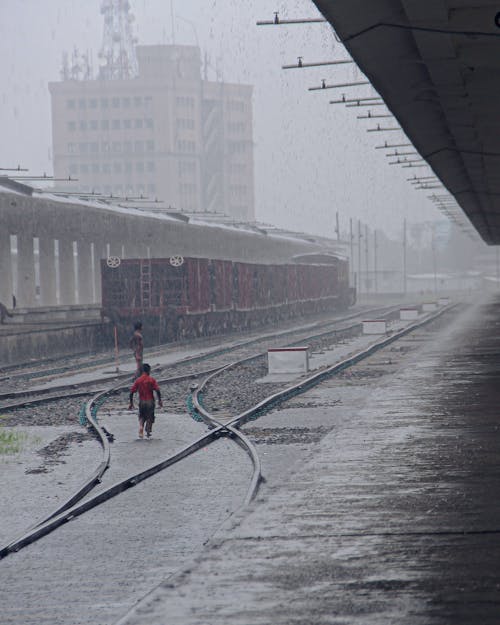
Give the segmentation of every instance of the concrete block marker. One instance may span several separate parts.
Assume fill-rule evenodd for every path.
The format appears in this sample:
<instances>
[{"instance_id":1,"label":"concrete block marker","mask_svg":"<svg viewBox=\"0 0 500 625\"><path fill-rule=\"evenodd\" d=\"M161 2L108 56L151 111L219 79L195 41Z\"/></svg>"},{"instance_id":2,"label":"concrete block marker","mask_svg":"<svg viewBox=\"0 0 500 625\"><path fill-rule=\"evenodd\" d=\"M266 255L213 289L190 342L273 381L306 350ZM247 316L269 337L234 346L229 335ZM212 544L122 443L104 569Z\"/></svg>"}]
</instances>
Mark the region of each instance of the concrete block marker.
<instances>
[{"instance_id":1,"label":"concrete block marker","mask_svg":"<svg viewBox=\"0 0 500 625\"><path fill-rule=\"evenodd\" d=\"M386 334L387 330L387 323L385 319L376 319L374 320L363 320L363 334L370 334L377 335Z\"/></svg>"},{"instance_id":2,"label":"concrete block marker","mask_svg":"<svg viewBox=\"0 0 500 625\"><path fill-rule=\"evenodd\" d=\"M435 302L427 302L422 304L422 308L423 312L429 312L437 310L438 306L439 305Z\"/></svg>"},{"instance_id":3,"label":"concrete block marker","mask_svg":"<svg viewBox=\"0 0 500 625\"><path fill-rule=\"evenodd\" d=\"M438 301L439 306L445 306L449 305L450 301L450 298L448 297L440 297Z\"/></svg>"},{"instance_id":4,"label":"concrete block marker","mask_svg":"<svg viewBox=\"0 0 500 625\"><path fill-rule=\"evenodd\" d=\"M419 312L417 308L401 308L400 311L400 320L415 320L419 317Z\"/></svg>"},{"instance_id":5,"label":"concrete block marker","mask_svg":"<svg viewBox=\"0 0 500 625\"><path fill-rule=\"evenodd\" d=\"M268 374L285 373L305 372L309 371L309 346L298 346L296 347L272 348L268 350Z\"/></svg>"}]
</instances>

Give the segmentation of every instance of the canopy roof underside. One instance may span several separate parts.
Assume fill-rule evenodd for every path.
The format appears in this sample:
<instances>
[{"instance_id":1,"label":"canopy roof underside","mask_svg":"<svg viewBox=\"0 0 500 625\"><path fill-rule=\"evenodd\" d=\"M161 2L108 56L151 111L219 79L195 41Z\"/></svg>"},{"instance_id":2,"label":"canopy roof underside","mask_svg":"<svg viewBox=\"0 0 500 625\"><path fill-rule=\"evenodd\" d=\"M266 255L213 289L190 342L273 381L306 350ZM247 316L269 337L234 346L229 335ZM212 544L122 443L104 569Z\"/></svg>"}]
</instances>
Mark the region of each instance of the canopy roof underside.
<instances>
[{"instance_id":1,"label":"canopy roof underside","mask_svg":"<svg viewBox=\"0 0 500 625\"><path fill-rule=\"evenodd\" d=\"M331 24L356 63L369 79L418 151L457 201L483 239L490 244L500 244L500 4L491 0L321 0L313 1Z\"/></svg>"}]
</instances>

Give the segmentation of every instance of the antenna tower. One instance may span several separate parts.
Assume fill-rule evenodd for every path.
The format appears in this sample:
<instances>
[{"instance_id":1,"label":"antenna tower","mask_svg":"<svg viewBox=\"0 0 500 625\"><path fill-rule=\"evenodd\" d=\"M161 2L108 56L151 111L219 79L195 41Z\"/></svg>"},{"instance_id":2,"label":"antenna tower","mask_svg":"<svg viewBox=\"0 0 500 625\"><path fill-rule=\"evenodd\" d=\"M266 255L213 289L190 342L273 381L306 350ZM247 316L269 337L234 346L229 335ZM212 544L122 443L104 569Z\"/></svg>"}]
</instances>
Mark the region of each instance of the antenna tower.
<instances>
[{"instance_id":1,"label":"antenna tower","mask_svg":"<svg viewBox=\"0 0 500 625\"><path fill-rule=\"evenodd\" d=\"M104 24L103 41L99 56L100 67L99 78L103 80L128 79L137 76L138 68L135 46L137 42L132 33L132 24L135 18L130 12L130 0L102 0L101 11L104 17Z\"/></svg>"}]
</instances>

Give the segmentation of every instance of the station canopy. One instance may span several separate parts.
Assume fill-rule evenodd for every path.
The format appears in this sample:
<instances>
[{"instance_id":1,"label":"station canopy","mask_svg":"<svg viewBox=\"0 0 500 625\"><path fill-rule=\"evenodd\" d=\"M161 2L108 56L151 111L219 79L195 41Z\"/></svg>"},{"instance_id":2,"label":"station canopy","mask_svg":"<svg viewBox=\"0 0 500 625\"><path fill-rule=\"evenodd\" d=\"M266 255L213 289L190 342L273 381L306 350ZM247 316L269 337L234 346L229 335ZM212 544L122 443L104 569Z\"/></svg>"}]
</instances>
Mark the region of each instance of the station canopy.
<instances>
[{"instance_id":1,"label":"station canopy","mask_svg":"<svg viewBox=\"0 0 500 625\"><path fill-rule=\"evenodd\" d=\"M490 0L346 0L314 0L315 4L330 23L352 57L371 82L418 151L459 204L483 239L489 244L500 244L500 2Z\"/></svg>"}]
</instances>

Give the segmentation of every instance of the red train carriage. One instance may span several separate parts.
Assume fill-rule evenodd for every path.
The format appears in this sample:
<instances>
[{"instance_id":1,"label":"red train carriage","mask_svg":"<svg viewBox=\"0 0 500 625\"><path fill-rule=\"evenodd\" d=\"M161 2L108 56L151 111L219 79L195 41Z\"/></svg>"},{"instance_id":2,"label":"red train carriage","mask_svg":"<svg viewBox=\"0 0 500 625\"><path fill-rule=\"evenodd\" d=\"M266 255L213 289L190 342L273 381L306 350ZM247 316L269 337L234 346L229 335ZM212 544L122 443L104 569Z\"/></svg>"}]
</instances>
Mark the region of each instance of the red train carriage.
<instances>
[{"instance_id":1,"label":"red train carriage","mask_svg":"<svg viewBox=\"0 0 500 625\"><path fill-rule=\"evenodd\" d=\"M354 290L349 288L347 261L337 257L316 255L310 258L301 257L300 262L283 265L266 265L199 258L173 257L169 259L128 259L113 267L102 261L102 297L103 315L107 316L117 325L122 339L128 335L134 321L142 319L145 329L145 339L150 343L159 343L187 337L218 334L231 330L241 330L277 322L284 319L337 309L343 309L354 303Z\"/></svg>"}]
</instances>

